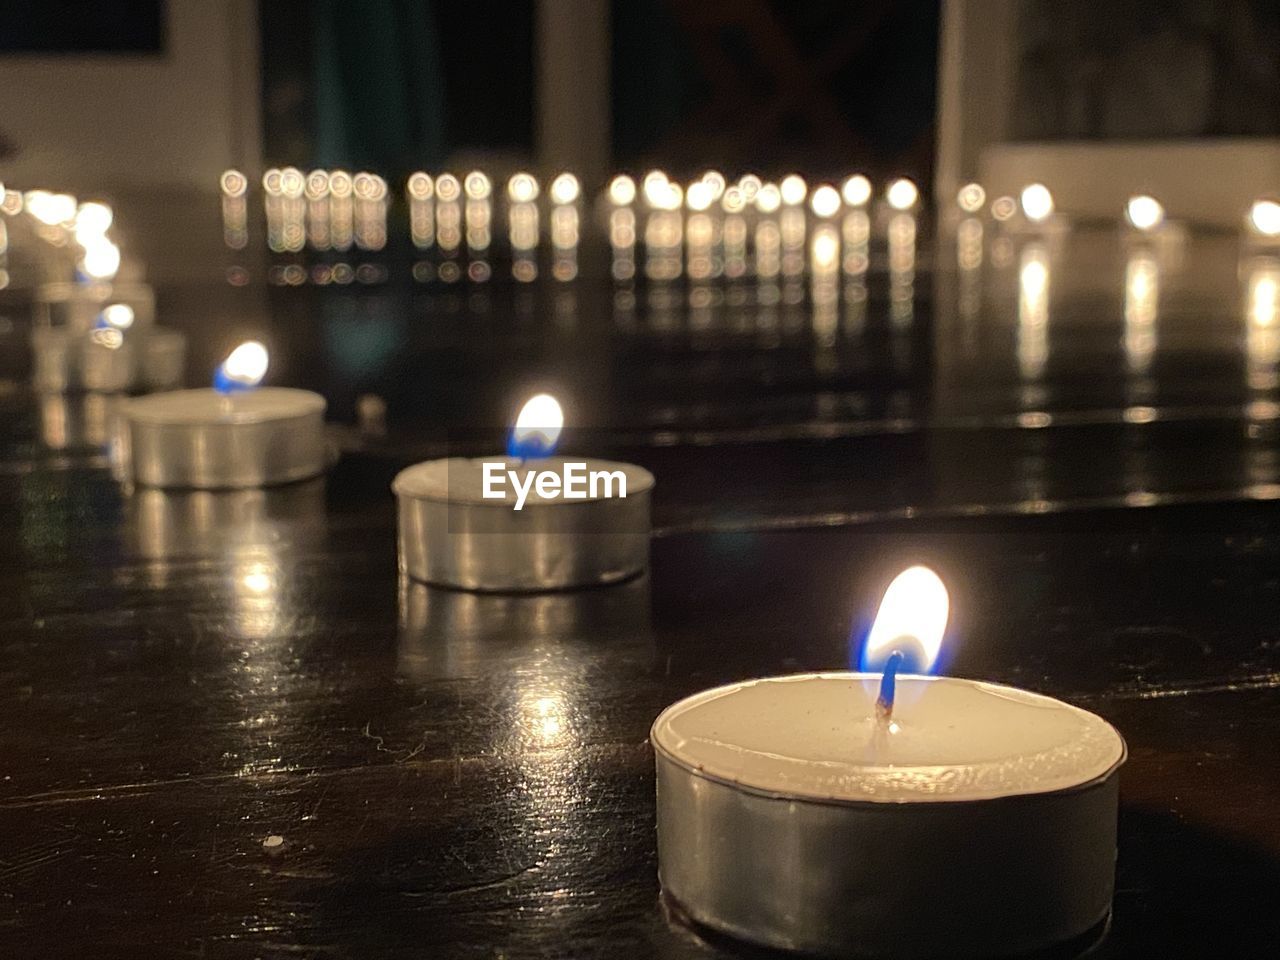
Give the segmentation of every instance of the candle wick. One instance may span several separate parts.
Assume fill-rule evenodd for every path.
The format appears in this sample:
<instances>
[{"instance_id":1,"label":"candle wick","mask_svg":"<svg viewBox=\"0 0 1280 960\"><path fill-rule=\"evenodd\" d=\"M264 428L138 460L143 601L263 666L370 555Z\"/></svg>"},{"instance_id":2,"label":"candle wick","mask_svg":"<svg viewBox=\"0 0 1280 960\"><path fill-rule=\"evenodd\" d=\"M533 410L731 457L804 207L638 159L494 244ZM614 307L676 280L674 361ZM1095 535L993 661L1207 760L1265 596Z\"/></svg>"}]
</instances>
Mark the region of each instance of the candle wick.
<instances>
[{"instance_id":1,"label":"candle wick","mask_svg":"<svg viewBox=\"0 0 1280 960\"><path fill-rule=\"evenodd\" d=\"M888 722L892 717L896 692L896 676L905 659L901 651L895 650L886 661L882 675L879 693L876 703L876 717L882 722Z\"/></svg>"}]
</instances>

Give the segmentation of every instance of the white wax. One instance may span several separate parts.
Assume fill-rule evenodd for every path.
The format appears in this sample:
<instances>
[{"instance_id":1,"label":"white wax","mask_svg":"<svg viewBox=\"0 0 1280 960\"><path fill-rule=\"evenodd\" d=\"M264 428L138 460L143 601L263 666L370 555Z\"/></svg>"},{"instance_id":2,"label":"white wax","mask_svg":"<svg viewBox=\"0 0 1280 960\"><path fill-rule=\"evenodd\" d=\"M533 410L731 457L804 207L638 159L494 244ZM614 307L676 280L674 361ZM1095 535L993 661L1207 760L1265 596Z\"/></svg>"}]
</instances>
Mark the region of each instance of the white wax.
<instances>
[{"instance_id":1,"label":"white wax","mask_svg":"<svg viewBox=\"0 0 1280 960\"><path fill-rule=\"evenodd\" d=\"M253 423L293 419L324 412L326 405L324 398L314 392L290 388L265 387L226 396L210 388L173 391L144 396L131 401L128 415L133 420L162 425L199 425Z\"/></svg>"},{"instance_id":2,"label":"white wax","mask_svg":"<svg viewBox=\"0 0 1280 960\"><path fill-rule=\"evenodd\" d=\"M768 678L705 691L667 708L654 723L653 744L680 763L717 779L770 793L821 800L852 800L890 803L982 800L1063 790L1097 780L1122 761L1126 749L1118 732L1101 718L1060 701L1006 686L953 678L899 677L892 724L885 724L874 715L880 676L871 674L831 673Z\"/></svg>"},{"instance_id":3,"label":"white wax","mask_svg":"<svg viewBox=\"0 0 1280 960\"><path fill-rule=\"evenodd\" d=\"M396 477L392 488L397 495L415 498L511 507L517 501L517 495L509 476L502 484L494 485L494 490L503 494L501 498L483 497L485 463L498 463L504 476L508 470L515 471L520 484L526 484L528 474L549 471L562 475L564 463L584 464L587 474L598 471L621 471L625 477L628 497L651 488L654 483L653 475L642 467L620 462L579 457L552 457L522 460L501 456L480 458L451 458L426 461L407 468ZM604 499L604 484L599 483L596 497L567 499L562 496L542 497L537 493L536 484L531 485L524 505L585 503ZM615 479L610 498L617 498L619 485Z\"/></svg>"}]
</instances>

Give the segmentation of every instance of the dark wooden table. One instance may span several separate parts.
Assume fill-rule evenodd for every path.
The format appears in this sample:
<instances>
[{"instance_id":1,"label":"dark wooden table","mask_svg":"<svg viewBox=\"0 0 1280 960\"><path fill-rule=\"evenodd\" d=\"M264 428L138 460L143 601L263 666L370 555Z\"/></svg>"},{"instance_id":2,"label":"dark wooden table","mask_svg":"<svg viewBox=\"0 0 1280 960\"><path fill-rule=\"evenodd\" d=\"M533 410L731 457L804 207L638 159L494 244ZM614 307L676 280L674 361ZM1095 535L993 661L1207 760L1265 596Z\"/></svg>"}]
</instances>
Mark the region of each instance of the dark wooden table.
<instances>
[{"instance_id":1,"label":"dark wooden table","mask_svg":"<svg viewBox=\"0 0 1280 960\"><path fill-rule=\"evenodd\" d=\"M160 285L161 320L190 334L192 381L242 335L265 334L275 351L272 382L313 386L329 396L343 457L327 478L285 489L225 494L130 492L114 480L103 447L116 399L35 396L23 385L27 309L20 290L7 290L3 330L9 377L0 401L0 807L0 955L7 957L737 957L753 952L673 924L658 898L649 724L662 707L688 693L737 678L848 665L850 636L868 619L888 578L910 561L934 564L954 596L949 673L1004 681L1066 698L1108 717L1127 737L1114 924L1099 957L1264 957L1280 942L1280 525L1274 346L1250 316L1248 275L1231 238L1201 238L1162 279L1158 313L1149 323L1125 309L1126 253L1109 233L1055 255L1048 336L1018 299L1020 242L983 270L977 309L945 243L920 264L908 317L875 266L861 308L847 289L835 335L813 329L809 299L775 311L752 284L715 283L710 314L688 307L688 286L618 288L590 276L571 284L413 284L405 258L386 255L387 279L363 285L273 285L264 255L212 265L213 280ZM651 574L619 588L539 597L474 596L397 582L391 478L399 467L446 448L481 448L529 388L560 390L572 418L571 449L626 455L658 474ZM386 401L387 430L357 415L372 394ZM245 266L248 286L221 283L224 268Z\"/></svg>"}]
</instances>

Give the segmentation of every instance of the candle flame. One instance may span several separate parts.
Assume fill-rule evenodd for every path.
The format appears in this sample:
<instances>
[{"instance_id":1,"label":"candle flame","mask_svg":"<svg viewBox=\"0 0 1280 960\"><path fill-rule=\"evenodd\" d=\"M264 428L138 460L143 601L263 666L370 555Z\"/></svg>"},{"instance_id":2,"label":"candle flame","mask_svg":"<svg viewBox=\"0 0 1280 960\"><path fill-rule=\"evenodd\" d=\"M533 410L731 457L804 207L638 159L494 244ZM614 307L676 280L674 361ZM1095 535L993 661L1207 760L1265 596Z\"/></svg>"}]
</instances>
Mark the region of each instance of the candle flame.
<instances>
[{"instance_id":1,"label":"candle flame","mask_svg":"<svg viewBox=\"0 0 1280 960\"><path fill-rule=\"evenodd\" d=\"M80 262L81 272L87 277L94 280L107 280L113 278L120 267L121 255L119 248L112 242L104 237L95 237L89 243Z\"/></svg>"},{"instance_id":2,"label":"candle flame","mask_svg":"<svg viewBox=\"0 0 1280 960\"><path fill-rule=\"evenodd\" d=\"M559 403L552 395L543 393L531 397L522 408L511 432L508 444L509 456L525 459L549 456L553 450L560 435L564 421L563 412Z\"/></svg>"},{"instance_id":3,"label":"candle flame","mask_svg":"<svg viewBox=\"0 0 1280 960\"><path fill-rule=\"evenodd\" d=\"M214 388L223 394L252 389L260 384L268 368L269 356L266 347L258 341L246 341L238 346L231 352L215 374Z\"/></svg>"},{"instance_id":4,"label":"candle flame","mask_svg":"<svg viewBox=\"0 0 1280 960\"><path fill-rule=\"evenodd\" d=\"M860 669L867 671L881 670L895 652L901 653L913 673L930 673L937 666L949 613L949 600L946 588L939 576L930 567L912 566L897 575L886 590L860 658Z\"/></svg>"},{"instance_id":5,"label":"candle flame","mask_svg":"<svg viewBox=\"0 0 1280 960\"><path fill-rule=\"evenodd\" d=\"M126 330L132 326L135 320L135 312L130 305L122 303L113 303L104 308L100 315L99 326L108 326L120 330Z\"/></svg>"}]
</instances>

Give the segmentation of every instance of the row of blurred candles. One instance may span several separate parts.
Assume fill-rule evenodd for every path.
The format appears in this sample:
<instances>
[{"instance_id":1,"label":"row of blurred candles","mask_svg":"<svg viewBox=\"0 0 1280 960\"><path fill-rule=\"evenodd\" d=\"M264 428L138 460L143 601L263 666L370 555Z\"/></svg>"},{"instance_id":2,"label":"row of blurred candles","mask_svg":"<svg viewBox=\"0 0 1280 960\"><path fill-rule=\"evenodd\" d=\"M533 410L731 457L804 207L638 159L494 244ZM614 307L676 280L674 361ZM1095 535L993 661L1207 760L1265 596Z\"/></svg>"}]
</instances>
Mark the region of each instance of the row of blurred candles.
<instances>
[{"instance_id":1,"label":"row of blurred candles","mask_svg":"<svg viewBox=\"0 0 1280 960\"><path fill-rule=\"evenodd\" d=\"M684 238L682 211L711 223L713 212L728 217L757 214L803 225L806 205L817 219L835 218L843 208L864 209L875 199L871 182L861 174L847 178L840 189L825 183L811 190L802 177L792 173L775 184L747 174L732 184L714 170L684 187L660 171L651 171L638 183L625 173L615 176L598 198L614 245L632 245L638 237L651 246L679 246ZM269 249L280 253L305 250L379 250L387 244L387 216L392 196L386 180L374 173L314 170L306 174L295 168L272 169L264 175L262 195ZM486 251L492 246L498 193L491 177L479 170L460 178L446 172L434 177L420 170L407 179L404 194L412 243L421 250L436 248L447 255L464 248L473 253ZM505 184L506 227L511 249L516 252L535 250L542 234L540 200L545 194L536 176L522 171L511 176ZM545 192L551 247L567 250L579 244L583 188L575 174L564 172L551 179ZM228 170L221 179L224 234L227 245L237 250L249 244L249 180L238 171ZM918 204L919 192L913 181L901 177L887 185L882 200L889 210L908 213ZM638 234L637 210L648 215L644 234ZM691 242L698 243L698 221L694 220Z\"/></svg>"},{"instance_id":2,"label":"row of blurred candles","mask_svg":"<svg viewBox=\"0 0 1280 960\"><path fill-rule=\"evenodd\" d=\"M799 174L789 174L774 182L749 173L732 182L714 169L683 186L659 170L651 170L638 182L626 173L614 176L600 193L596 207L607 220L614 245L637 231L637 210L655 225L652 236L646 226L643 242L664 247L681 241L670 232L679 221L661 215L679 213L721 221L747 216L804 222L807 213L820 222L853 210L878 213L877 222L888 222L894 213L912 213L919 203L920 191L909 178L897 178L887 183L878 195L868 177L853 173L838 186L825 182L812 188ZM378 174L289 168L268 169L261 184L269 247L273 251L381 249L387 244L387 216L392 194L387 181ZM505 195L507 230L513 251L534 249L541 234L539 198L544 194L537 177L524 171L513 174L500 192L489 175L476 169L461 178L446 172L434 177L420 170L407 177L404 193L412 242L420 249L487 251L493 241L494 211L500 193ZM1055 200L1044 184L1029 184L1017 195L989 197L980 183L968 183L957 192L954 208L963 216L983 216L1013 226L1046 226L1055 216ZM551 179L544 195L550 211L548 232L553 246L568 247L578 244L583 189L576 175L565 171ZM236 250L249 244L249 179L237 170L226 170L220 181L226 244ZM1165 208L1155 196L1137 195L1128 200L1122 213L1130 228L1144 232L1159 230L1165 222ZM1280 238L1280 202L1265 197L1255 202L1245 216L1249 230L1261 237Z\"/></svg>"}]
</instances>

